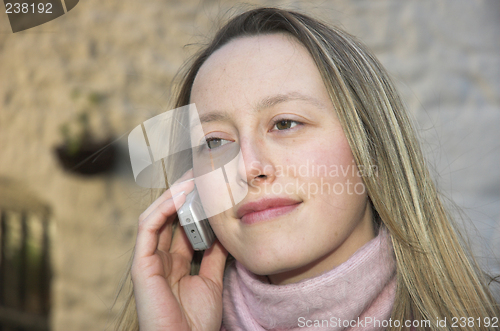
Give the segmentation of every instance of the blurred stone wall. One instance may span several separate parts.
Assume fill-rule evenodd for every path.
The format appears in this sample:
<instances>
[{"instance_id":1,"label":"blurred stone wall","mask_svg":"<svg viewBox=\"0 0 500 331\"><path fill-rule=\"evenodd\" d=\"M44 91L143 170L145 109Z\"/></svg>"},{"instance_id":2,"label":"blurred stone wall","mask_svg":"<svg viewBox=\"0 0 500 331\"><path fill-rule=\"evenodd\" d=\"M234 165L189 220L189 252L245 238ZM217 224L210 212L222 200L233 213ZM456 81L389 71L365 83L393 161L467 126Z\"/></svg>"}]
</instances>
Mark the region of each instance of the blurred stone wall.
<instances>
[{"instance_id":1,"label":"blurred stone wall","mask_svg":"<svg viewBox=\"0 0 500 331\"><path fill-rule=\"evenodd\" d=\"M0 176L21 182L52 208L53 234L53 276L51 325L54 331L105 330L117 310L110 310L134 243L137 218L148 202L148 192L137 187L133 180L126 143L127 132L146 119L168 109L171 82L180 66L210 34L221 20L240 10L257 5L283 5L287 8L304 10L313 15L341 26L364 41L376 54L394 78L418 127L424 149L442 192L461 207L477 229L471 236L476 255L489 270L499 274L500 228L500 131L500 1L483 1L397 1L252 1L250 6L234 1L149 1L83 0L69 13L46 24L18 33L12 33L5 13L0 14ZM89 109L91 129L96 137L114 136L119 153L118 162L111 174L83 178L63 171L54 154L54 147L62 142L60 127L65 123L77 123L78 113Z\"/></svg>"}]
</instances>

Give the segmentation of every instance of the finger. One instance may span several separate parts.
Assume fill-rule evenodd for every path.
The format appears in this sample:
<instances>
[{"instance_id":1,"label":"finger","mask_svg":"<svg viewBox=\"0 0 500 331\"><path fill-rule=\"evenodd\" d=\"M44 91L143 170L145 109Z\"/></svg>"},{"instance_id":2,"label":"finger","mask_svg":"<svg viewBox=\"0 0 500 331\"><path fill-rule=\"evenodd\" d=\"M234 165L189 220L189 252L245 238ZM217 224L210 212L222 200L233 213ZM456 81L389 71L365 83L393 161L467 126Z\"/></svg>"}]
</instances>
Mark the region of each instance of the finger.
<instances>
[{"instance_id":1,"label":"finger","mask_svg":"<svg viewBox=\"0 0 500 331\"><path fill-rule=\"evenodd\" d=\"M209 279L222 289L223 277L226 260L228 253L221 243L216 239L211 247L205 251L203 257L199 273L199 276L205 277Z\"/></svg>"},{"instance_id":2,"label":"finger","mask_svg":"<svg viewBox=\"0 0 500 331\"><path fill-rule=\"evenodd\" d=\"M190 169L180 178L167 190L150 205L141 215L145 218L160 204L174 196L183 191L190 192L194 187L194 181L192 169Z\"/></svg>"},{"instance_id":3,"label":"finger","mask_svg":"<svg viewBox=\"0 0 500 331\"><path fill-rule=\"evenodd\" d=\"M187 193L191 192L194 187L194 181L193 172L191 168L181 177L167 190L159 197L141 214L140 219L144 219L148 217L151 212L155 209L162 203L183 191Z\"/></svg>"},{"instance_id":4,"label":"finger","mask_svg":"<svg viewBox=\"0 0 500 331\"><path fill-rule=\"evenodd\" d=\"M145 220L139 222L139 225L136 242L136 254L139 258L153 255L157 249L159 238L158 239L160 229L168 219L172 221L174 217L169 217L177 211L175 205L182 205L185 201L185 194L182 193L166 201L161 204L154 210L151 213Z\"/></svg>"},{"instance_id":5,"label":"finger","mask_svg":"<svg viewBox=\"0 0 500 331\"><path fill-rule=\"evenodd\" d=\"M192 260L194 251L190 242L185 232L183 227L179 224L178 224L176 229L175 229L170 250L171 253L179 254L185 258L190 261Z\"/></svg>"},{"instance_id":6,"label":"finger","mask_svg":"<svg viewBox=\"0 0 500 331\"><path fill-rule=\"evenodd\" d=\"M175 223L177 219L177 214L175 213L168 218L164 225L160 228L158 236L158 243L157 248L158 250L163 252L168 253L172 240L172 236L173 232L171 232L175 230L174 222Z\"/></svg>"}]
</instances>

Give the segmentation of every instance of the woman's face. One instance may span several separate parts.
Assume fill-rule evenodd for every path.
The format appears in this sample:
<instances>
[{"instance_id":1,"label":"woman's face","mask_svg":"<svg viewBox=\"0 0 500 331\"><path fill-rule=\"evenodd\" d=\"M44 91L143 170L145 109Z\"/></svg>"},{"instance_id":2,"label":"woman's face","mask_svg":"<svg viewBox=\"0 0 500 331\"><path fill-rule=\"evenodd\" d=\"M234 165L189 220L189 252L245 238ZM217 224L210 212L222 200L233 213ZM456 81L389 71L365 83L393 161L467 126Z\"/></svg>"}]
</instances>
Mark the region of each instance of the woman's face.
<instances>
[{"instance_id":1,"label":"woman's face","mask_svg":"<svg viewBox=\"0 0 500 331\"><path fill-rule=\"evenodd\" d=\"M371 209L349 145L316 65L307 50L290 36L283 34L272 34L235 39L211 55L199 70L192 88L191 103L195 103L201 120L204 133L210 147L215 149L224 144L239 144L244 165L240 170L240 183L248 186L248 194L235 207L210 218L211 225L220 242L238 261L255 274L267 275L274 284L285 284L318 275L345 261L374 236Z\"/></svg>"}]
</instances>

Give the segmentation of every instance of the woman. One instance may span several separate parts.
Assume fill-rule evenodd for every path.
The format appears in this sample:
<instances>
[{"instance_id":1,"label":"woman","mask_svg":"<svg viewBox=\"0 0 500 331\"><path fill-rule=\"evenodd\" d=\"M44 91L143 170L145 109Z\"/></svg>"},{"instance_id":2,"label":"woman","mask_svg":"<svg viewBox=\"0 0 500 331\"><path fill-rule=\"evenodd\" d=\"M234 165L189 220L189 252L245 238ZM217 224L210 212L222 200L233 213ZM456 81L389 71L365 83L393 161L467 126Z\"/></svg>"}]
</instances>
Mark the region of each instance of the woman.
<instances>
[{"instance_id":1,"label":"woman","mask_svg":"<svg viewBox=\"0 0 500 331\"><path fill-rule=\"evenodd\" d=\"M192 181L185 181L178 187L185 192L174 196L168 189L141 215L131 273L134 291L118 329L165 330L220 330L236 330L353 328L376 330L423 329L494 330L499 311L477 266L462 246L425 165L419 146L400 100L384 70L376 59L352 36L301 14L273 8L259 8L239 15L224 26L209 45L198 54L184 77L176 101L177 108L194 102L198 110L208 149L222 148L226 145L239 144L244 161L240 184L246 184L249 192L238 205L208 219L219 241L204 253L198 276L189 276L193 252L183 230L171 227L176 217L175 206L182 204L194 185ZM229 264L223 277L228 251L237 261ZM306 174L291 170L306 169ZM181 179L191 178L191 172ZM134 320L136 306L138 320Z\"/></svg>"}]
</instances>

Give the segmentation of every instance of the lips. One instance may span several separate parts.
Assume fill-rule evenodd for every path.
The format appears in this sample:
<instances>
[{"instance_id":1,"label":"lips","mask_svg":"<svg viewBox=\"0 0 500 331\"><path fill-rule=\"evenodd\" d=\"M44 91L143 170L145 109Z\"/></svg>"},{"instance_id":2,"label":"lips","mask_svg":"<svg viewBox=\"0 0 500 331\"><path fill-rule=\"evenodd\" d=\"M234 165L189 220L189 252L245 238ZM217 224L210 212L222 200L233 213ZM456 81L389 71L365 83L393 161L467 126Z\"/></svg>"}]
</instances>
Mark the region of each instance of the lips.
<instances>
[{"instance_id":1,"label":"lips","mask_svg":"<svg viewBox=\"0 0 500 331\"><path fill-rule=\"evenodd\" d=\"M271 219L288 213L298 207L301 201L294 200L289 198L279 198L266 198L247 203L241 206L237 211L237 216L243 223L250 224Z\"/></svg>"}]
</instances>

